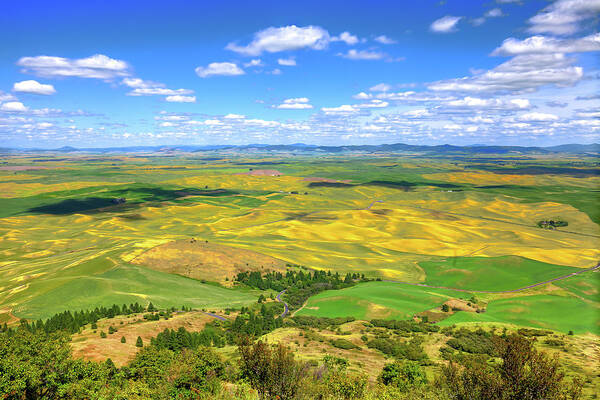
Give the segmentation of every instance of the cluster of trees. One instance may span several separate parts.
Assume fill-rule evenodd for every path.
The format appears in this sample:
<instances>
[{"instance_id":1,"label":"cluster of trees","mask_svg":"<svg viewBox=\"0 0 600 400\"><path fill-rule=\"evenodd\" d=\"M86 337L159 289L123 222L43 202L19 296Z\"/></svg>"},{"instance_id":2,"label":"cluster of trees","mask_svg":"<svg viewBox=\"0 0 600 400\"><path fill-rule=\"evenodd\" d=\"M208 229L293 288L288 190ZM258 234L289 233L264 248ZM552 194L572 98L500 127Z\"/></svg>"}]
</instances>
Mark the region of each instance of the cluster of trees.
<instances>
[{"instance_id":1,"label":"cluster of trees","mask_svg":"<svg viewBox=\"0 0 600 400\"><path fill-rule=\"evenodd\" d=\"M288 304L291 309L299 308L309 297L322 291L334 289L340 289L354 285L359 282L369 280L363 274L353 273L349 273L342 277L338 272L334 273L330 271L303 271L289 270L284 274L280 272L268 272L264 274L258 271L250 272L241 272L234 279L234 281L255 288L262 290L270 289L278 291L286 290L284 295L284 299Z\"/></svg>"},{"instance_id":2,"label":"cluster of trees","mask_svg":"<svg viewBox=\"0 0 600 400\"><path fill-rule=\"evenodd\" d=\"M423 348L422 345L423 340L421 336L414 336L411 340L407 340L399 338L394 339L388 338L376 338L367 342L367 347L376 349L387 355L402 359L405 359L415 361L425 361L428 357Z\"/></svg>"},{"instance_id":3,"label":"cluster of trees","mask_svg":"<svg viewBox=\"0 0 600 400\"><path fill-rule=\"evenodd\" d=\"M213 350L198 343L184 331L167 331L139 350L134 359L126 365L118 369L109 358L104 364L72 359L68 334L64 332L49 333L19 328L0 333L0 398L9 400L26 399L69 399L92 398L115 399L257 399L247 387L254 389L260 399L404 399L561 400L577 400L581 398L582 381L567 379L560 370L558 360L536 350L531 339L515 334L504 337L496 336L494 340L499 361L491 363L487 361L450 362L434 382L429 382L419 364L400 358L384 366L377 383L369 383L366 375L348 372L348 360L328 355L315 365L300 361L284 344L272 345L243 336L238 342L239 357L226 362Z\"/></svg>"},{"instance_id":4,"label":"cluster of trees","mask_svg":"<svg viewBox=\"0 0 600 400\"><path fill-rule=\"evenodd\" d=\"M66 331L70 333L74 333L79 332L80 328L88 324L95 324L100 318L112 318L119 315L128 315L136 313L157 311L156 307L151 303L145 308L136 302L130 305L124 304L120 306L116 304L110 307L97 307L93 310L77 311L66 311L56 314L44 321L40 319L36 321L29 322L26 320L20 320L20 326L25 329L31 332L41 331L48 333L59 331ZM12 329L5 324L2 329L3 332Z\"/></svg>"}]
</instances>

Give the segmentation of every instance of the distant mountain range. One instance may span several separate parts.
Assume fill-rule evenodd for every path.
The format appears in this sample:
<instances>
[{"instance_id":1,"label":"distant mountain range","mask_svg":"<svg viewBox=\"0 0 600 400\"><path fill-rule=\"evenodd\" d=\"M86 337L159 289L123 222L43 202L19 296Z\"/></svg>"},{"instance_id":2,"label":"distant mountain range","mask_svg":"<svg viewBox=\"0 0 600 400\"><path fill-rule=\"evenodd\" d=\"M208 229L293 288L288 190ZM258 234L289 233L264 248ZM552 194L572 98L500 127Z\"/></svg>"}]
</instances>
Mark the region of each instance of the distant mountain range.
<instances>
[{"instance_id":1,"label":"distant mountain range","mask_svg":"<svg viewBox=\"0 0 600 400\"><path fill-rule=\"evenodd\" d=\"M596 155L600 154L600 144L568 144L546 147L497 146L479 145L458 146L454 145L412 145L400 143L394 144L334 146L327 146L309 145L300 143L285 145L252 144L248 145L214 145L210 146L188 145L158 146L140 146L93 148L76 148L68 146L55 149L34 149L0 148L0 153L72 153L76 152L91 153L163 153L185 152L190 153L224 151L246 153L284 152L303 153L411 153L438 154L538 154L561 153L584 154L591 154Z\"/></svg>"}]
</instances>

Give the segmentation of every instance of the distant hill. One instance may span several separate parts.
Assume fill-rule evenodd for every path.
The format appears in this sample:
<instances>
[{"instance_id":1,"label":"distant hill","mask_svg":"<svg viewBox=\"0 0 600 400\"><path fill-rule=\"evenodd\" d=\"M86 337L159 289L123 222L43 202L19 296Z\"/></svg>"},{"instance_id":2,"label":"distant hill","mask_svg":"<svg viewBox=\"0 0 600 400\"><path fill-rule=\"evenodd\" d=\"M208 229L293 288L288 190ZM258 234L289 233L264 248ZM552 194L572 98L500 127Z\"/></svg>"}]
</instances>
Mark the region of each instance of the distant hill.
<instances>
[{"instance_id":1,"label":"distant hill","mask_svg":"<svg viewBox=\"0 0 600 400\"><path fill-rule=\"evenodd\" d=\"M95 148L76 148L69 146L53 149L17 149L1 148L0 152L34 152L67 153L79 152L90 153L156 153L225 151L245 153L263 152L325 153L349 153L353 152L368 153L397 153L454 154L539 154L562 153L600 155L600 144L569 144L547 147L502 146L474 145L459 146L453 145L412 145L400 143L392 144L370 145L324 146L296 143L287 145L252 144L248 145L212 145L208 146L190 145L138 146Z\"/></svg>"}]
</instances>

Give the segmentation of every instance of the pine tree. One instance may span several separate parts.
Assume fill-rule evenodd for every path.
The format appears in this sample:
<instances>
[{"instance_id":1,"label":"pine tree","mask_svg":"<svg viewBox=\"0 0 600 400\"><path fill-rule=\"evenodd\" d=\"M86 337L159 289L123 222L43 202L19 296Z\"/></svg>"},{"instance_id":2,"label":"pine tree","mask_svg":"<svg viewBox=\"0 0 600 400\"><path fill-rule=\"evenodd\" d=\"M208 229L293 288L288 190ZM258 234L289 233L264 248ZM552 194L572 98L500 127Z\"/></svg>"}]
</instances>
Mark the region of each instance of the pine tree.
<instances>
[{"instance_id":1,"label":"pine tree","mask_svg":"<svg viewBox=\"0 0 600 400\"><path fill-rule=\"evenodd\" d=\"M141 337L139 335L136 342L136 347L141 347L139 348L143 347L143 342Z\"/></svg>"},{"instance_id":2,"label":"pine tree","mask_svg":"<svg viewBox=\"0 0 600 400\"><path fill-rule=\"evenodd\" d=\"M121 341L121 343L126 343L126 339L125 336L122 336Z\"/></svg>"}]
</instances>

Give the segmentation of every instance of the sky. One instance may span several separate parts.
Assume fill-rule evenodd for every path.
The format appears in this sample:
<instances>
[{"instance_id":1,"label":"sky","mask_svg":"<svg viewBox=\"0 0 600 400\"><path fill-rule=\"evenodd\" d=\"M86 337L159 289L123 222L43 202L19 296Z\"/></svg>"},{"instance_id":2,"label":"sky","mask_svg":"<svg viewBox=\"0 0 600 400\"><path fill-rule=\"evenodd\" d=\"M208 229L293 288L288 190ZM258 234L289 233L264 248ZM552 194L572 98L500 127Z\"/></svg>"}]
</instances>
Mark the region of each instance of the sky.
<instances>
[{"instance_id":1,"label":"sky","mask_svg":"<svg viewBox=\"0 0 600 400\"><path fill-rule=\"evenodd\" d=\"M542 0L296 1L181 1L128 0L44 1L20 0L0 3L0 147L31 148L138 146L143 145L304 144L335 145L396 143L468 145L472 144L546 146L568 143L600 142L600 35L598 31L600 0Z\"/></svg>"}]
</instances>

